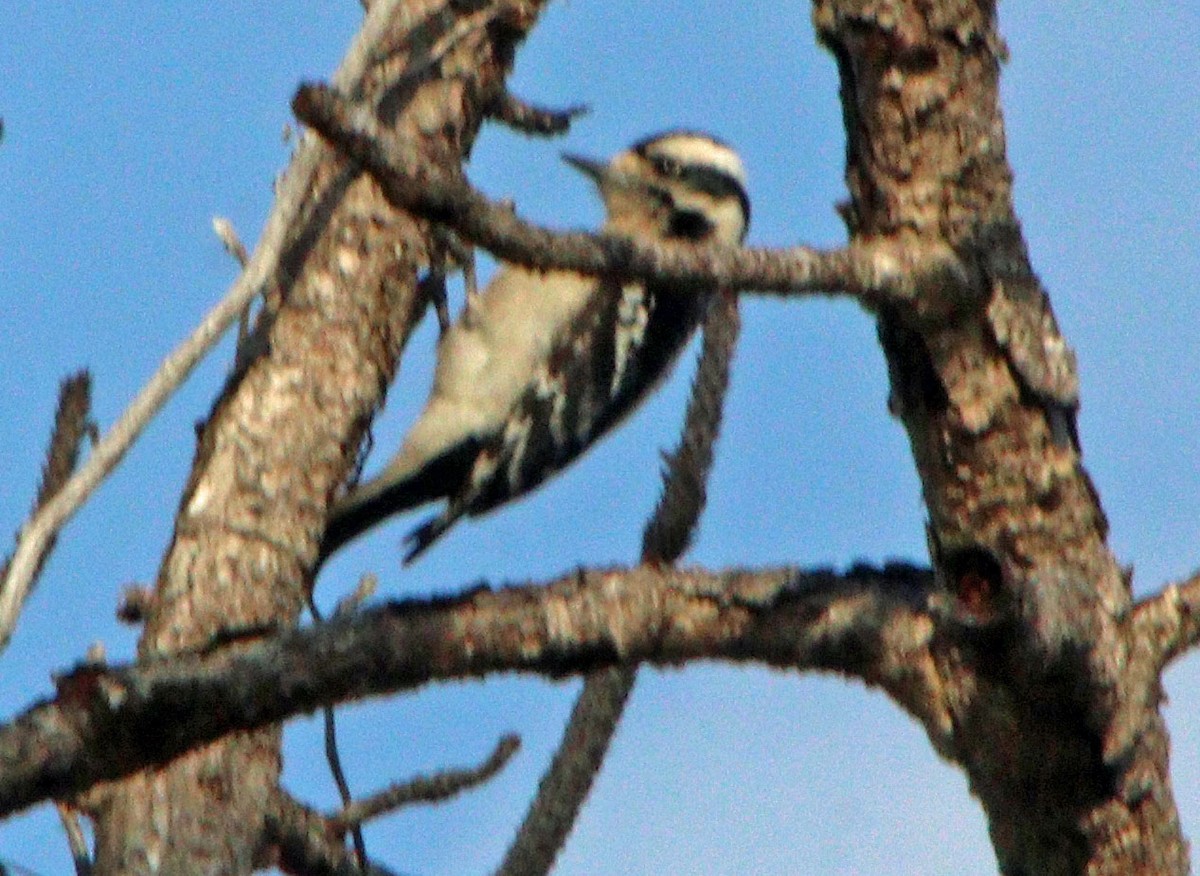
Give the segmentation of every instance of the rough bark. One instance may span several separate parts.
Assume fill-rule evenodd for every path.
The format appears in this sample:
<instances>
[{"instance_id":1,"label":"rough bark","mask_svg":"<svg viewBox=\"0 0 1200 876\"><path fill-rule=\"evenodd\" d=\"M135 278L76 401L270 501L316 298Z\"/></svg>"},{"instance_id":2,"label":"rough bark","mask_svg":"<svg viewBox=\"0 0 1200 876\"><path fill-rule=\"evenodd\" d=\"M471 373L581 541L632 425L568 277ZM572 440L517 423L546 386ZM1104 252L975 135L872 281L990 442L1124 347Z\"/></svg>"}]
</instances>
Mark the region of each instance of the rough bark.
<instances>
[{"instance_id":1,"label":"rough bark","mask_svg":"<svg viewBox=\"0 0 1200 876\"><path fill-rule=\"evenodd\" d=\"M968 268L966 284L929 285L915 308L885 308L880 315L880 336L889 365L893 407L909 436L928 510L931 548L940 578L955 597L958 621L978 629L973 643L934 646L946 723L926 728L939 752L963 766L986 812L1001 871L1007 874L1184 873L1188 866L1167 772L1167 736L1157 706L1162 694L1155 674L1140 666L1131 632L1129 584L1106 543L1106 519L1082 463L1073 428L1077 386L1073 358L1057 331L1046 294L1032 271L1013 209L998 90L1003 48L990 1L821 0L813 12L820 39L837 57L847 137L848 228L854 240L896 239L914 247L947 245ZM940 710L904 703L912 711L935 715Z\"/></svg>"},{"instance_id":2,"label":"rough bark","mask_svg":"<svg viewBox=\"0 0 1200 876\"><path fill-rule=\"evenodd\" d=\"M174 538L159 572L156 595L138 651L147 660L205 646L240 631L293 625L304 605L308 578L329 501L353 465L363 433L390 380L413 317L425 305L415 293L416 271L427 261L423 223L388 206L369 177L347 174L344 160L310 139L298 152L321 151L302 221L293 229L291 248L272 282L245 361L240 362L200 433L193 473L182 497ZM264 818L280 775L279 727L233 736L185 755L166 768L143 773L95 793L89 802L96 816L97 866L104 873L240 873L264 863ZM400 5L362 92L378 105L384 122L427 157L458 162L471 146L485 104L499 94L515 43L533 22L538 4L509 2L471 28L471 11L441 0L414 0Z\"/></svg>"},{"instance_id":3,"label":"rough bark","mask_svg":"<svg viewBox=\"0 0 1200 876\"><path fill-rule=\"evenodd\" d=\"M262 636L235 652L227 648L128 666L85 667L60 680L56 700L36 705L0 731L0 815L156 764L231 732L250 730L329 704L418 689L428 683L518 671L558 678L621 664L653 663L670 667L705 658L758 663L782 669L836 671L883 688L898 699L935 703L941 685L928 649L940 633L929 605L933 586L930 571L902 565L854 568L845 575L788 568L713 573L652 564L633 567L572 571L556 580L496 589L480 588L457 597L385 604L310 627ZM944 719L944 711L923 718L930 724Z\"/></svg>"}]
</instances>

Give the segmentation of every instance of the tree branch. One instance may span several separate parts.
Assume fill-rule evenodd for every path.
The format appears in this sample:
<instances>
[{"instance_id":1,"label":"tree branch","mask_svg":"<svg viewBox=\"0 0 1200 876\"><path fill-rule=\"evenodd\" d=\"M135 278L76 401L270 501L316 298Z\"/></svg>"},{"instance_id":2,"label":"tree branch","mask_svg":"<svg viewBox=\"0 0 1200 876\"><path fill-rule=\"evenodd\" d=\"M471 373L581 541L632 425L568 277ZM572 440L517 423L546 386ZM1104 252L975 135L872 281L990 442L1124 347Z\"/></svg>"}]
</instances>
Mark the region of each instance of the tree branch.
<instances>
[{"instance_id":1,"label":"tree branch","mask_svg":"<svg viewBox=\"0 0 1200 876\"><path fill-rule=\"evenodd\" d=\"M887 689L934 733L946 733L927 650L937 619L926 609L933 589L929 571L897 564L882 569L856 568L845 575L789 568L715 573L644 566L572 573L548 585L482 589L455 599L395 603L303 630L290 631L231 653L228 648L113 668L81 667L59 680L57 698L37 705L0 730L0 817L47 798L66 796L172 758L233 731L257 728L331 703L417 688L431 681L470 678L507 670L561 677L623 662L676 665L700 658L755 662L780 668L833 670Z\"/></svg>"},{"instance_id":2,"label":"tree branch","mask_svg":"<svg viewBox=\"0 0 1200 876\"><path fill-rule=\"evenodd\" d=\"M487 759L477 767L458 770L444 770L432 776L420 776L406 782L395 784L385 790L349 804L328 819L335 829L344 830L413 803L430 803L446 800L489 780L503 768L520 747L520 739L514 735L505 735Z\"/></svg>"},{"instance_id":3,"label":"tree branch","mask_svg":"<svg viewBox=\"0 0 1200 876\"><path fill-rule=\"evenodd\" d=\"M374 183L315 137L305 136L287 173L263 239L284 242L265 279L266 304L256 323L254 357L225 384L198 439L195 464L181 499L171 546L163 561L138 654L166 659L249 629L275 629L296 623L311 581L310 573L329 501L353 464L356 449L391 377L415 319L426 305L414 283L428 256L427 224L389 208ZM502 86L517 44L537 20L541 0L507 0L474 16L448 0L377 0L335 81L342 91L378 108L389 124L439 160L459 161L474 141L484 106ZM96 818L97 870L123 872L144 869L149 859L165 872L195 871L247 872L262 844L262 803L280 780L280 731L268 725L177 758L168 769L141 772L96 790L87 808ZM254 275L262 244L241 281Z\"/></svg>"},{"instance_id":4,"label":"tree branch","mask_svg":"<svg viewBox=\"0 0 1200 876\"><path fill-rule=\"evenodd\" d=\"M636 665L618 665L589 673L573 708L562 739L511 846L496 872L497 876L543 876L549 872L570 833L605 758L636 679ZM663 491L643 533L641 563L673 565L688 548L706 503L708 478L719 434L732 361L741 327L736 295L719 290L710 300L703 330L703 343L692 387L679 446L664 458Z\"/></svg>"},{"instance_id":5,"label":"tree branch","mask_svg":"<svg viewBox=\"0 0 1200 876\"><path fill-rule=\"evenodd\" d=\"M586 105L577 105L558 110L537 106L526 102L506 90L500 93L487 109L489 117L517 131L533 136L555 136L567 133L574 119L590 112Z\"/></svg>"},{"instance_id":6,"label":"tree branch","mask_svg":"<svg viewBox=\"0 0 1200 876\"><path fill-rule=\"evenodd\" d=\"M1148 651L1155 671L1160 671L1177 658L1200 644L1200 571L1184 581L1170 585L1161 592L1138 603L1134 608L1133 623L1133 639L1142 648Z\"/></svg>"},{"instance_id":7,"label":"tree branch","mask_svg":"<svg viewBox=\"0 0 1200 876\"><path fill-rule=\"evenodd\" d=\"M384 129L367 107L346 100L328 86L303 84L292 101L297 117L354 160L376 179L389 203L451 227L462 236L506 261L542 269L560 269L677 284L795 295L806 294L851 295L872 309L887 305L914 307L918 289L928 283L963 285L963 269L952 252L932 245L916 247L889 240L854 244L842 249L825 251L804 247L776 250L654 243L615 236L552 232L519 220L510 208L489 201L461 176L427 161Z\"/></svg>"},{"instance_id":8,"label":"tree branch","mask_svg":"<svg viewBox=\"0 0 1200 876\"><path fill-rule=\"evenodd\" d=\"M107 434L100 441L85 464L53 498L42 506L23 528L17 549L0 583L0 653L6 648L17 616L32 587L41 558L46 555L56 534L114 469L175 390L278 271L286 239L308 207L319 164L329 156L318 143L304 143L290 169L252 259L224 298L166 359ZM388 33L407 33L416 23L411 19L419 10L408 10L402 0L382 0L371 8L358 35L332 80L334 86L350 94L360 94L366 74L385 54L380 50ZM330 181L326 195L342 191L352 178L343 172ZM433 50L412 65L421 69L439 58ZM444 53L453 42L437 47Z\"/></svg>"},{"instance_id":9,"label":"tree branch","mask_svg":"<svg viewBox=\"0 0 1200 876\"><path fill-rule=\"evenodd\" d=\"M24 600L32 590L57 540L58 527L37 524L46 508L70 482L76 467L84 438L96 428L89 418L91 403L91 377L87 370L82 370L62 381L60 385L54 424L33 509L27 524L18 540L16 553L6 558L0 569L0 652L4 649L15 626ZM10 579L9 573L21 551L25 544L27 569ZM37 526L45 526L40 532Z\"/></svg>"},{"instance_id":10,"label":"tree branch","mask_svg":"<svg viewBox=\"0 0 1200 876\"><path fill-rule=\"evenodd\" d=\"M350 850L346 849L338 837L339 832L328 818L296 801L280 790L275 795L265 815L267 839L275 846L280 868L285 872L313 876L391 876L391 871L372 863L361 864Z\"/></svg>"}]
</instances>

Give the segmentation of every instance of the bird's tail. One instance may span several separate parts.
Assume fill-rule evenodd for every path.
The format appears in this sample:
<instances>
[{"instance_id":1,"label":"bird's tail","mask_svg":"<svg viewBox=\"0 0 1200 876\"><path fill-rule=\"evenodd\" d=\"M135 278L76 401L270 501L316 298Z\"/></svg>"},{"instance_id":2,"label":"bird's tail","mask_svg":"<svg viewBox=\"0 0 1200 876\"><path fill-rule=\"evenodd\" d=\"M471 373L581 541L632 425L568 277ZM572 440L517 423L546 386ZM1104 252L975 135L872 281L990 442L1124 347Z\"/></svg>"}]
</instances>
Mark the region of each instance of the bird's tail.
<instances>
[{"instance_id":1,"label":"bird's tail","mask_svg":"<svg viewBox=\"0 0 1200 876\"><path fill-rule=\"evenodd\" d=\"M391 481L384 474L352 490L336 504L331 513L321 546L318 564L323 564L332 554L367 530L394 513L398 513L421 504L421 500L414 498L407 481Z\"/></svg>"},{"instance_id":2,"label":"bird's tail","mask_svg":"<svg viewBox=\"0 0 1200 876\"><path fill-rule=\"evenodd\" d=\"M405 539L405 543L408 547L404 559L405 566L410 564L451 528L465 514L465 509L458 503L451 502L449 506L440 513L428 519L408 534Z\"/></svg>"},{"instance_id":3,"label":"bird's tail","mask_svg":"<svg viewBox=\"0 0 1200 876\"><path fill-rule=\"evenodd\" d=\"M406 474L398 474L391 465L377 476L353 489L335 504L330 514L319 555L318 567L343 546L390 516L407 511L432 501L454 495L463 481L464 465L477 454L478 444L472 440Z\"/></svg>"}]
</instances>

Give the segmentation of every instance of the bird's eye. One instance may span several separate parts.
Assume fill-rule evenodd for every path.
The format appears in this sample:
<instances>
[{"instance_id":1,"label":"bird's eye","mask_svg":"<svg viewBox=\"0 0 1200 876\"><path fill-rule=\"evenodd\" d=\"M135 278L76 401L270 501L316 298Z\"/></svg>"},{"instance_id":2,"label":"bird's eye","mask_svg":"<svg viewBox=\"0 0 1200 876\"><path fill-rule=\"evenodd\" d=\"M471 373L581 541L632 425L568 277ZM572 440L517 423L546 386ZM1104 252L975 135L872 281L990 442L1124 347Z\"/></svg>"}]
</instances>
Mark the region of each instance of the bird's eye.
<instances>
[{"instance_id":1,"label":"bird's eye","mask_svg":"<svg viewBox=\"0 0 1200 876\"><path fill-rule=\"evenodd\" d=\"M681 163L674 159L663 156L654 156L651 160L653 166L657 172L666 177L677 178L681 176L683 171L683 167Z\"/></svg>"}]
</instances>

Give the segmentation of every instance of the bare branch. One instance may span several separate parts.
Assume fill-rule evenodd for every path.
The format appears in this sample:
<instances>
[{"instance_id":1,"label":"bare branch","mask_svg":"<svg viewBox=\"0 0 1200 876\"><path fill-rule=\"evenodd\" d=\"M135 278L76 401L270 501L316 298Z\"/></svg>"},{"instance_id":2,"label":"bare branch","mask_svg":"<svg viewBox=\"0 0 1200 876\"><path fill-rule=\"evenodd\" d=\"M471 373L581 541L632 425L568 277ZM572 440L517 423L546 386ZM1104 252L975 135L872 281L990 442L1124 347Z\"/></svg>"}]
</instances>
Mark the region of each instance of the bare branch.
<instances>
[{"instance_id":1,"label":"bare branch","mask_svg":"<svg viewBox=\"0 0 1200 876\"><path fill-rule=\"evenodd\" d=\"M325 137L374 176L389 203L447 225L505 261L543 269L560 269L671 283L785 294L851 295L869 307L915 305L916 290L928 282L963 284L963 269L953 253L931 244L919 249L888 241L855 244L831 252L802 247L774 250L643 242L620 237L579 233L555 233L523 222L510 210L489 201L462 177L426 161L382 128L367 107L346 101L326 86L302 85L293 100L293 109L299 119Z\"/></svg>"},{"instance_id":2,"label":"bare branch","mask_svg":"<svg viewBox=\"0 0 1200 876\"><path fill-rule=\"evenodd\" d=\"M68 804L61 802L56 802L56 807L68 841L76 876L90 876L93 872L93 866L86 838L77 811Z\"/></svg>"},{"instance_id":3,"label":"bare branch","mask_svg":"<svg viewBox=\"0 0 1200 876\"><path fill-rule=\"evenodd\" d=\"M350 806L353 798L341 759L337 736L336 714L333 705L324 705L322 709L323 717L323 736L325 755L340 798L344 807ZM372 574L363 575L354 591L339 599L334 611L334 617L346 616L358 610L359 606L374 593L377 587L377 578ZM349 828L353 845L359 862L366 863L368 859L364 836L359 825L355 824ZM308 597L308 605L314 621L320 623L324 620L310 590Z\"/></svg>"},{"instance_id":4,"label":"bare branch","mask_svg":"<svg viewBox=\"0 0 1200 876\"><path fill-rule=\"evenodd\" d=\"M0 730L0 817L47 798L75 794L101 780L118 778L233 731L259 727L335 702L417 688L431 681L477 677L498 671L524 671L557 677L619 663L674 665L697 659L721 659L790 668L837 671L886 688L933 733L946 733L927 650L938 618L928 612L932 573L906 566L854 570L844 576L827 571L804 572L789 568L719 573L641 566L569 574L548 587L532 586L475 591L458 599L397 603L278 636L230 655L228 649L123 667L83 667L59 680L57 699L37 705Z\"/></svg>"},{"instance_id":5,"label":"bare branch","mask_svg":"<svg viewBox=\"0 0 1200 876\"><path fill-rule=\"evenodd\" d=\"M327 818L292 799L283 792L278 792L266 814L266 831L278 854L280 868L287 873L303 874L307 876L391 876L391 872L377 865L366 863L361 864L339 839L339 831L333 827Z\"/></svg>"},{"instance_id":6,"label":"bare branch","mask_svg":"<svg viewBox=\"0 0 1200 876\"><path fill-rule=\"evenodd\" d=\"M217 216L212 219L212 226L213 230L225 249L238 263L244 269L249 261L249 254L244 244L230 220L225 217Z\"/></svg>"},{"instance_id":7,"label":"bare branch","mask_svg":"<svg viewBox=\"0 0 1200 876\"><path fill-rule=\"evenodd\" d=\"M91 402L91 378L88 371L82 370L61 382L53 430L34 509L40 509L64 487L76 466L84 438L95 430L89 418Z\"/></svg>"},{"instance_id":8,"label":"bare branch","mask_svg":"<svg viewBox=\"0 0 1200 876\"><path fill-rule=\"evenodd\" d=\"M571 831L606 756L627 702L636 682L636 666L618 665L598 669L587 675L553 759L540 780L534 797L513 841L496 871L496 876L538 876L549 872Z\"/></svg>"},{"instance_id":9,"label":"bare branch","mask_svg":"<svg viewBox=\"0 0 1200 876\"><path fill-rule=\"evenodd\" d=\"M567 133L574 119L588 113L591 109L585 105L578 105L556 110L529 104L506 90L501 93L487 110L489 116L502 124L526 134L541 136L555 136Z\"/></svg>"},{"instance_id":10,"label":"bare branch","mask_svg":"<svg viewBox=\"0 0 1200 876\"><path fill-rule=\"evenodd\" d=\"M304 589L296 549L309 543L346 461L334 448L352 447L381 391L417 306L410 285L423 253L422 232L408 217L394 215L355 169L313 136L302 137L256 251L240 283L270 291L281 310L262 322L262 343L251 366L228 383L208 423L188 494L223 495L194 518L195 506L181 511L172 548L163 561L160 589L181 598L157 600L140 645L141 654L172 652L212 640L220 629L292 624L298 615ZM126 850L153 845L163 850L162 868L184 872L200 847L211 869L242 870L245 848L258 841L261 793L277 783L279 737L268 727L251 738L239 736L214 749L173 763L169 770L135 776L106 790L97 808L98 867L117 869ZM463 88L462 101L445 100L446 78L426 75L391 114L401 128L412 131L416 116L433 126L436 145L451 150L470 141L479 115L478 102L493 93L522 29L516 20L499 30L477 30L461 49L462 64L452 83ZM363 87L362 74L369 69L376 82L435 44L439 33L454 25L445 1L376 0L335 81L349 94L383 96ZM329 463L248 526L271 561L254 562L237 513L255 501L247 484L234 486L224 463L286 477L297 457L275 435L292 435L298 446ZM373 322L371 350L340 371L327 359L312 356L314 333L304 327L331 323L321 308L291 304L357 300L358 282L372 288L362 305L337 326L354 335ZM324 382L336 371L350 381L363 378L364 391L325 420L323 435L305 427L316 397L336 385ZM371 255L339 268L342 284L324 284L324 268L334 260L347 229L366 245ZM271 424L243 413L266 397L278 401ZM218 556L249 562L245 576L217 574ZM191 555L184 588L177 559ZM282 373L296 375L298 362L303 379L275 382ZM398 34L410 32L421 29L408 48ZM527 10L526 29L536 20L536 6ZM387 277L386 288L370 283L375 277ZM221 531L215 539L204 535L210 526ZM267 439L245 441L248 432ZM374 246L387 237L390 247Z\"/></svg>"},{"instance_id":11,"label":"bare branch","mask_svg":"<svg viewBox=\"0 0 1200 876\"><path fill-rule=\"evenodd\" d=\"M39 565L56 534L114 468L179 385L256 296L268 277L276 272L285 239L304 208L318 163L326 153L320 144L309 141L302 149L277 196L277 203L252 260L221 301L182 344L173 351L111 429L99 443L82 469L24 526L16 551L0 585L0 652L7 647L17 615L29 593ZM403 28L406 23L392 20L406 17L401 0L384 0L374 3L345 60L332 79L336 87L355 94L369 65L378 59L377 48L384 34L393 27ZM346 172L330 188L344 186L353 176Z\"/></svg>"},{"instance_id":12,"label":"bare branch","mask_svg":"<svg viewBox=\"0 0 1200 876\"><path fill-rule=\"evenodd\" d=\"M23 527L16 553L0 587L0 651L7 647L16 617L31 588L40 559L62 527L119 463L145 428L199 361L215 344L257 293L264 278L264 247L260 247L255 259L232 286L226 296L202 321L189 337L172 352L111 429L99 442L84 465L56 495Z\"/></svg>"},{"instance_id":13,"label":"bare branch","mask_svg":"<svg viewBox=\"0 0 1200 876\"><path fill-rule=\"evenodd\" d=\"M91 377L85 369L63 380L60 386L54 424L32 515L34 519L64 489L76 467L84 438L94 432L94 425L89 418L91 399ZM56 541L57 529L49 532L29 559L31 567L25 593L11 603L5 597L9 589L0 585L0 651L2 651L14 627L25 597L35 584ZM18 541L18 552L6 560L0 572L0 581L7 581L10 571L20 552L21 541Z\"/></svg>"},{"instance_id":14,"label":"bare branch","mask_svg":"<svg viewBox=\"0 0 1200 876\"><path fill-rule=\"evenodd\" d=\"M354 801L342 762L338 745L335 708L328 704L322 708L323 718L323 737L326 759L339 794L343 807L350 807ZM358 861L364 863L369 860L365 843L365 838L359 825L355 823L348 826L356 856Z\"/></svg>"},{"instance_id":15,"label":"bare branch","mask_svg":"<svg viewBox=\"0 0 1200 876\"><path fill-rule=\"evenodd\" d=\"M716 443L719 437L733 357L740 332L740 320L736 296L722 292L712 301L703 331L703 345L692 387L679 446L665 457L662 495L643 533L642 562L675 562L689 547L707 500L707 481L714 460Z\"/></svg>"},{"instance_id":16,"label":"bare branch","mask_svg":"<svg viewBox=\"0 0 1200 876\"><path fill-rule=\"evenodd\" d=\"M162 655L212 640L220 630L291 624L297 617L304 587L302 557L346 462L344 451L356 441L393 365L414 311L411 281L424 255L421 226L387 208L371 183L311 135L301 140L256 253L238 285L251 296L268 289L280 304L279 319L262 320L261 357L227 384L208 424L187 493L213 501L182 507L171 549L163 560L160 590L180 597L157 600L140 645L140 653ZM262 791L278 780L278 736L270 727L253 738L238 737L153 775L143 774L105 790L96 808L99 869L116 869L126 850L161 849L163 869L185 871L201 847L211 869L244 869L248 844L257 842ZM465 40L447 0L376 0L335 81L347 94L387 97L363 86L363 73L384 82L409 61L422 62L443 33L455 31L457 67L445 77L425 73L409 92L394 94L389 118L407 132L428 125L430 146L457 156L474 138L484 101L499 89L517 42L537 19L538 3L497 3L506 19L494 28L474 27ZM324 435L300 428L321 393L332 397L327 359L305 355L315 334L299 327L331 322L324 311L292 302L347 301L360 281L386 277L387 287L373 286L369 301L339 325L350 334L373 322L370 350L360 347L347 383L372 371L371 384L327 421ZM325 461L316 476L272 503L271 511L243 528L237 512L254 501L251 487L228 476L234 469L287 473L297 457L274 436L294 429L300 447ZM336 261L339 243L324 249L325 241L344 240L347 231L361 235L372 257L357 260L357 270L340 263L341 284L324 283L323 267ZM239 406L266 397L283 400L268 425ZM248 562L255 572L245 575L216 573L219 557ZM261 425L270 441L240 440ZM290 375L285 389L275 382L281 367ZM269 561L246 546L254 537ZM231 303L231 319L248 298ZM458 100L445 98L450 88L460 88ZM191 556L186 574L176 560ZM373 247L387 237L390 247Z\"/></svg>"},{"instance_id":17,"label":"bare branch","mask_svg":"<svg viewBox=\"0 0 1200 876\"><path fill-rule=\"evenodd\" d=\"M499 772L520 747L520 739L513 734L502 737L485 762L474 768L459 770L447 770L428 777L422 776L400 784L349 805L329 819L334 828L345 830L409 804L440 802L485 782Z\"/></svg>"},{"instance_id":18,"label":"bare branch","mask_svg":"<svg viewBox=\"0 0 1200 876\"><path fill-rule=\"evenodd\" d=\"M217 216L212 219L212 228L228 254L232 256L244 270L249 261L249 254L232 223L228 218ZM250 316L251 305L249 301L239 315L235 355L235 371L244 367L249 358Z\"/></svg>"},{"instance_id":19,"label":"bare branch","mask_svg":"<svg viewBox=\"0 0 1200 876\"><path fill-rule=\"evenodd\" d=\"M1200 644L1200 571L1186 580L1170 585L1161 592L1138 603L1134 609L1132 638L1139 648L1149 650L1153 668L1158 672L1174 660Z\"/></svg>"}]
</instances>

